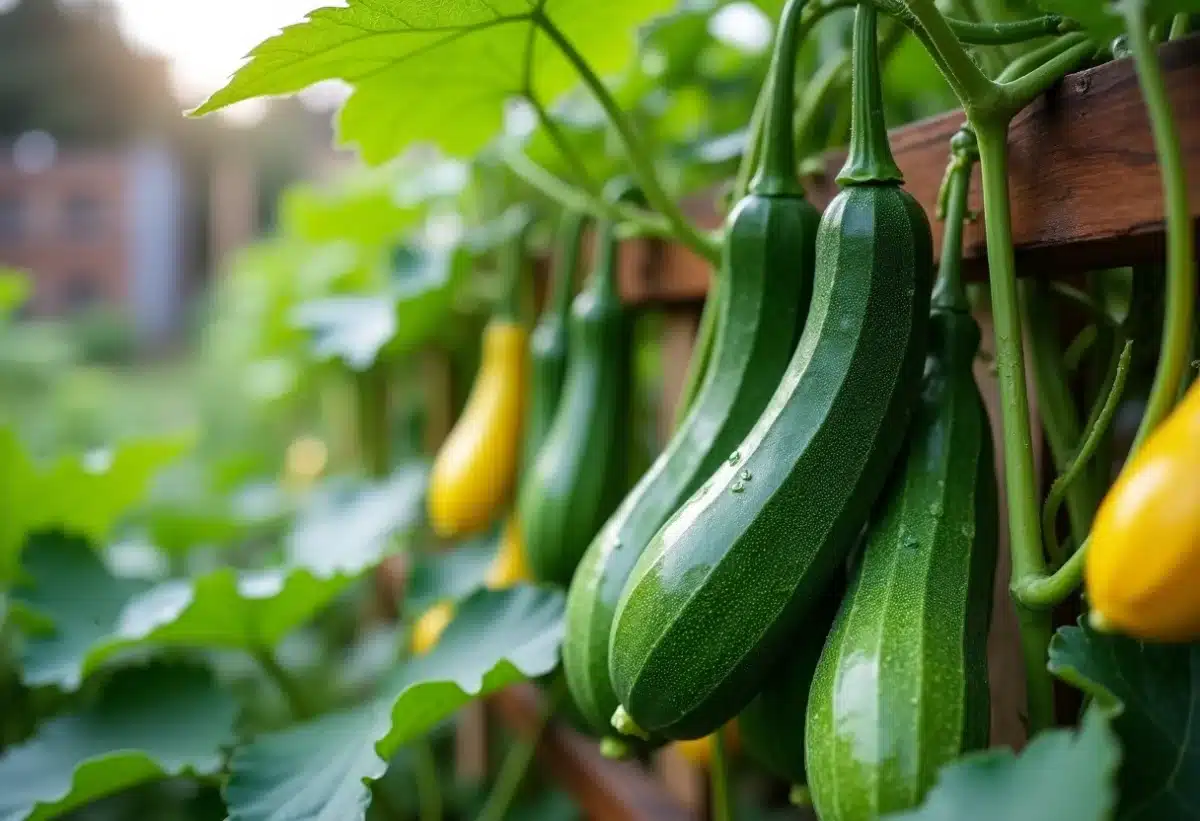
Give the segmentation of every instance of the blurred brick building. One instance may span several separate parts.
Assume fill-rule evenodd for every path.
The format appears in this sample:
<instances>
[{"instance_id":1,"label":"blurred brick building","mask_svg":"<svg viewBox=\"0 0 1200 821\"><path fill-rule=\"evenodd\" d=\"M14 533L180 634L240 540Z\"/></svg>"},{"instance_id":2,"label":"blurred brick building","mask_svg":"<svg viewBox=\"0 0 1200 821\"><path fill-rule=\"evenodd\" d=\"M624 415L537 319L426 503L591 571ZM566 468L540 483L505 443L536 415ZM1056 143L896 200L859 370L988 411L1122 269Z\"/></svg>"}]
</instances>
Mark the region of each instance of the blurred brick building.
<instances>
[{"instance_id":1,"label":"blurred brick building","mask_svg":"<svg viewBox=\"0 0 1200 821\"><path fill-rule=\"evenodd\" d=\"M33 296L27 310L33 315L68 315L96 305L120 308L131 318L143 338L163 337L176 326L183 306L185 288L183 231L185 211L183 177L179 164L165 146L144 143L129 148L84 150L56 153L53 148L33 161L22 159L20 150L0 152L0 263L33 272Z\"/></svg>"}]
</instances>

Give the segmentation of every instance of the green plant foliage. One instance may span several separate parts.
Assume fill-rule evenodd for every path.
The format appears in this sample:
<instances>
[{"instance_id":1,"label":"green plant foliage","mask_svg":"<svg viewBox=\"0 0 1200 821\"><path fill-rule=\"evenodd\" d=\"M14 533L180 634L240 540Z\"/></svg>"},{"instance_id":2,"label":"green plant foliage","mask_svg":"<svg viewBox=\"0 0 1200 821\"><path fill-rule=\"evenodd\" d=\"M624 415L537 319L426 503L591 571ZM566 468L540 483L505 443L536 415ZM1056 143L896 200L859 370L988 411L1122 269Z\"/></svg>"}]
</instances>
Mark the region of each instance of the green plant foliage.
<instances>
[{"instance_id":1,"label":"green plant foliage","mask_svg":"<svg viewBox=\"0 0 1200 821\"><path fill-rule=\"evenodd\" d=\"M560 593L529 587L520 587L501 592L481 592L464 601L436 647L427 655L411 660L386 684L380 696L353 709L327 715L297 727L258 738L235 754L226 791L230 821L288 821L321 818L355 821L364 819L371 795L365 783L382 777L388 760L399 747L423 735L467 703L529 677L545 675L556 667L562 636L563 599Z\"/></svg>"},{"instance_id":2,"label":"green plant foliage","mask_svg":"<svg viewBox=\"0 0 1200 821\"><path fill-rule=\"evenodd\" d=\"M34 738L8 751L0 760L0 821L39 821L52 818L100 798L149 781L185 775L214 776L221 772L225 750L233 745L237 706L232 696L219 689L208 671L186 667L156 665L122 670L112 675L94 704L78 713L61 716L46 723Z\"/></svg>"},{"instance_id":3,"label":"green plant foliage","mask_svg":"<svg viewBox=\"0 0 1200 821\"><path fill-rule=\"evenodd\" d=\"M1122 754L1105 715L1097 710L1086 713L1081 730L1052 730L1039 735L1018 758L1009 751L993 751L971 755L943 769L938 782L920 809L887 816L888 821L993 821L1105 821L1111 817L1116 802L1115 775Z\"/></svg>"},{"instance_id":4,"label":"green plant foliage","mask_svg":"<svg viewBox=\"0 0 1200 821\"><path fill-rule=\"evenodd\" d=\"M294 629L307 622L355 578L347 574L321 578L302 568L239 572L226 566L191 580L176 579L159 584L115 577L85 541L48 533L34 538L26 551L23 568L29 580L14 592L12 606L31 626L48 620L53 630L32 630L23 645L22 671L25 682L31 686L56 685L68 691L77 689L85 678L120 652L164 646L232 649L255 653L267 652Z\"/></svg>"},{"instance_id":5,"label":"green plant foliage","mask_svg":"<svg viewBox=\"0 0 1200 821\"><path fill-rule=\"evenodd\" d=\"M385 481L377 483L353 483L334 481L317 490L296 519L287 542L288 565L306 568L319 576L326 577L339 573L356 573L380 561L395 536L413 527L423 519L428 469L424 464L404 466Z\"/></svg>"},{"instance_id":6,"label":"green plant foliage","mask_svg":"<svg viewBox=\"0 0 1200 821\"><path fill-rule=\"evenodd\" d=\"M494 533L441 552L423 554L416 558L409 574L405 592L405 610L412 614L419 614L443 601L458 601L485 587L487 574L498 548L500 532Z\"/></svg>"},{"instance_id":7,"label":"green plant foliage","mask_svg":"<svg viewBox=\"0 0 1200 821\"><path fill-rule=\"evenodd\" d=\"M19 270L7 268L0 268L0 319L6 318L13 312L20 308L27 300L31 290L30 278L28 273Z\"/></svg>"},{"instance_id":8,"label":"green plant foliage","mask_svg":"<svg viewBox=\"0 0 1200 821\"><path fill-rule=\"evenodd\" d=\"M1200 3L1196 0L1108 0L1101 2L1094 0L1038 0L1038 5L1048 12L1058 13L1078 21L1099 38L1111 39L1123 33L1125 29L1123 21L1125 10L1143 9L1148 19L1154 22L1169 21L1175 14L1200 12Z\"/></svg>"},{"instance_id":9,"label":"green plant foliage","mask_svg":"<svg viewBox=\"0 0 1200 821\"><path fill-rule=\"evenodd\" d=\"M635 51L634 29L674 5L673 0L610 0L599 5L591 0L547 0L532 7L526 0L493 0L487 3L430 3L425 0L351 0L345 8L324 8L311 12L306 20L259 45L227 86L215 94L195 112L202 115L248 98L299 91L322 80L341 79L354 88L339 117L339 137L345 143L358 145L365 160L375 164L399 155L414 142L430 141L452 156L471 155L502 129L506 101L531 93L549 105L578 82L577 74L545 32L543 18L552 22L596 73L604 77L625 68Z\"/></svg>"},{"instance_id":10,"label":"green plant foliage","mask_svg":"<svg viewBox=\"0 0 1200 821\"><path fill-rule=\"evenodd\" d=\"M1079 626L1060 629L1050 645L1050 669L1057 677L1079 688L1093 698L1095 706L1109 713L1125 754L1118 780L1121 800L1116 817L1120 821L1172 821L1195 818L1200 802L1200 740L1197 736L1195 709L1200 693L1200 645L1169 645L1145 643L1114 635L1098 634L1081 620Z\"/></svg>"},{"instance_id":11,"label":"green plant foliage","mask_svg":"<svg viewBox=\"0 0 1200 821\"><path fill-rule=\"evenodd\" d=\"M9 428L0 428L0 582L11 581L20 560L20 551L27 533L37 530L61 530L99 543L108 538L120 518L141 501L154 477L164 466L178 458L188 446L189 440L181 437L134 440L114 448L93 452L83 456L65 456L47 466L36 465L25 452L15 433Z\"/></svg>"},{"instance_id":12,"label":"green plant foliage","mask_svg":"<svg viewBox=\"0 0 1200 821\"><path fill-rule=\"evenodd\" d=\"M310 334L312 356L318 360L336 359L351 369L361 371L371 366L383 351L396 355L405 353L431 340L442 328L453 308L455 296L468 270L468 257L461 248L439 249L404 247L394 253L390 284L384 292L376 295L330 297L306 302L298 306L294 314L294 325Z\"/></svg>"}]
</instances>

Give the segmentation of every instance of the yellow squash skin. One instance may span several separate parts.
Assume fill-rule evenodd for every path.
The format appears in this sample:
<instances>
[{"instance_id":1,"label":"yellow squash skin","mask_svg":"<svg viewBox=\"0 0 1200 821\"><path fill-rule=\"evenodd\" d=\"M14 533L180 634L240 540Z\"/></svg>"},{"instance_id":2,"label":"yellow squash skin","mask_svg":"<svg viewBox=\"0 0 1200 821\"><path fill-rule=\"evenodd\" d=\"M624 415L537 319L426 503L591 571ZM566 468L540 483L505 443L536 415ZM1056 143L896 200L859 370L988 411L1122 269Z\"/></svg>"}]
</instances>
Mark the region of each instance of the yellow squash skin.
<instances>
[{"instance_id":1,"label":"yellow squash skin","mask_svg":"<svg viewBox=\"0 0 1200 821\"><path fill-rule=\"evenodd\" d=\"M434 606L421 615L413 627L411 637L411 650L416 655L424 655L435 647L446 628L452 620L455 612L453 604L447 601Z\"/></svg>"},{"instance_id":2,"label":"yellow squash skin","mask_svg":"<svg viewBox=\"0 0 1200 821\"><path fill-rule=\"evenodd\" d=\"M1197 592L1197 581L1200 577L1200 383L1195 384L1175 411L1147 440L1138 453L1128 463L1102 503L1093 526L1086 562L1086 579L1093 624L1141 639L1187 643L1200 638L1200 596Z\"/></svg>"},{"instance_id":3,"label":"yellow squash skin","mask_svg":"<svg viewBox=\"0 0 1200 821\"><path fill-rule=\"evenodd\" d=\"M484 333L482 361L478 375L463 413L438 454L431 473L428 495L428 514L433 531L441 538L458 538L483 532L494 522L513 492L519 459L528 372L528 332L521 324L497 319L490 322Z\"/></svg>"},{"instance_id":4,"label":"yellow squash skin","mask_svg":"<svg viewBox=\"0 0 1200 821\"><path fill-rule=\"evenodd\" d=\"M510 514L504 528L499 549L489 569L486 579L487 587L492 590L500 590L507 589L519 583L529 581L531 576L526 557L518 519L515 514Z\"/></svg>"}]
</instances>

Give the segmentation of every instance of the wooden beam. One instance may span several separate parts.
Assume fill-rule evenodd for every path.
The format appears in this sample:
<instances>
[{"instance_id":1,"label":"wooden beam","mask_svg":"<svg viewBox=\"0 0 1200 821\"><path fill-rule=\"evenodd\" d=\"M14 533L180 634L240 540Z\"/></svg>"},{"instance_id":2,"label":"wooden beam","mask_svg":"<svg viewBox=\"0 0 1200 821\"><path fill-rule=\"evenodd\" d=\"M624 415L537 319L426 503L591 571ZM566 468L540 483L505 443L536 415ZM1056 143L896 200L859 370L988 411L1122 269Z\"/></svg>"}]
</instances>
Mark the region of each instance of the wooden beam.
<instances>
[{"instance_id":1,"label":"wooden beam","mask_svg":"<svg viewBox=\"0 0 1200 821\"><path fill-rule=\"evenodd\" d=\"M631 762L612 761L601 757L597 743L556 722L552 722L546 731L537 752L538 765L561 787L574 797L587 818L610 821L694 821L694 817L669 795L663 785L644 769ZM491 697L490 703L498 717L517 733L527 734L539 723L541 695L532 685L518 685Z\"/></svg>"},{"instance_id":2,"label":"wooden beam","mask_svg":"<svg viewBox=\"0 0 1200 821\"><path fill-rule=\"evenodd\" d=\"M1057 277L1097 268L1138 264L1161 259L1164 246L1164 206L1160 173L1148 119L1131 59L1124 59L1069 75L1060 85L1016 116L1009 135L1010 175L1014 238L1019 273L1030 276ZM935 249L940 248L941 228L932 218L948 155L949 140L965 120L962 112L951 112L892 131L893 152L906 177L906 188L922 203L934 224ZM1163 45L1160 52L1168 91L1180 131L1188 175L1193 218L1200 218L1200 35ZM628 268L622 272L623 294L633 303L697 301L707 292L709 265L682 247L666 247L660 269L643 273ZM823 207L837 192L833 180L845 157L836 151L826 158L826 173L807 182L812 199ZM967 271L979 277L985 273L986 245L982 218L965 232ZM722 219L711 191L688 200L684 208L704 228L717 228ZM977 170L971 207L983 210Z\"/></svg>"}]
</instances>

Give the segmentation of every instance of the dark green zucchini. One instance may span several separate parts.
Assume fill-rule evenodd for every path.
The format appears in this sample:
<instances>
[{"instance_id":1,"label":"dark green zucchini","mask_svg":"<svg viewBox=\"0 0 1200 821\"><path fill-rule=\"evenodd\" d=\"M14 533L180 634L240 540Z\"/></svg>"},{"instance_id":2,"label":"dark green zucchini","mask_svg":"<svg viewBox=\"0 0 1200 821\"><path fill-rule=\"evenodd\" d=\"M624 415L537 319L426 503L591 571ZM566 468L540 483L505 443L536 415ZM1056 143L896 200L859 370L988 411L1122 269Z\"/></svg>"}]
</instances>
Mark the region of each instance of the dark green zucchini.
<instances>
[{"instance_id":1,"label":"dark green zucchini","mask_svg":"<svg viewBox=\"0 0 1200 821\"><path fill-rule=\"evenodd\" d=\"M619 730L683 739L707 735L736 715L754 696L841 566L870 513L900 448L918 391L927 340L932 270L931 231L920 205L900 188L902 178L888 148L875 50L876 22L872 8L856 28L852 150L838 181L846 186L826 210L817 237L814 293L805 331L777 392L752 430L704 486L658 532L641 557L620 600L610 638L610 676L623 708L613 719Z\"/></svg>"},{"instance_id":2,"label":"dark green zucchini","mask_svg":"<svg viewBox=\"0 0 1200 821\"><path fill-rule=\"evenodd\" d=\"M810 695L806 737L809 790L822 821L870 821L920 804L942 766L989 743L989 701L986 657L996 559L997 495L989 422L972 372L981 334L971 315L957 269L970 175L969 137L956 139L956 159L964 159L951 175L946 249L931 321L931 350L905 456L868 531L866 545L818 667Z\"/></svg>"},{"instance_id":3,"label":"dark green zucchini","mask_svg":"<svg viewBox=\"0 0 1200 821\"><path fill-rule=\"evenodd\" d=\"M737 723L742 744L748 754L773 775L793 785L806 785L804 736L809 692L821 653L845 591L845 579L836 579L823 596L821 602L790 639L781 660L769 674L765 686L738 716Z\"/></svg>"},{"instance_id":4,"label":"dark green zucchini","mask_svg":"<svg viewBox=\"0 0 1200 821\"><path fill-rule=\"evenodd\" d=\"M618 243L613 222L601 225L598 263L584 290L574 300L569 326L571 353L562 394L550 430L529 474L523 481L517 508L529 567L536 581L566 587L589 542L620 502L628 486L628 428L632 375L631 318L620 300L617 283ZM635 190L623 183L610 189L609 197L620 201L635 196Z\"/></svg>"},{"instance_id":5,"label":"dark green zucchini","mask_svg":"<svg viewBox=\"0 0 1200 821\"><path fill-rule=\"evenodd\" d=\"M541 314L530 338L530 382L529 405L525 419L523 465L527 468L533 464L550 429L559 403L567 366L569 345L568 330L574 278L579 259L582 233L587 220L585 214L569 211L563 215L557 240L553 274L545 310Z\"/></svg>"},{"instance_id":6,"label":"dark green zucchini","mask_svg":"<svg viewBox=\"0 0 1200 821\"><path fill-rule=\"evenodd\" d=\"M766 151L748 194L730 213L720 278L722 293L714 349L706 377L692 407L662 453L589 546L569 590L563 662L572 698L600 734L610 730L610 718L619 704L609 679L608 641L616 603L639 555L664 522L732 452L764 409L788 363L810 300L818 212L805 198L797 176L792 145L793 88L802 0L792 0L784 11L774 64L776 95L769 113Z\"/></svg>"}]
</instances>

